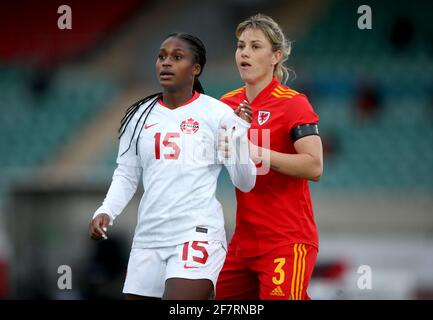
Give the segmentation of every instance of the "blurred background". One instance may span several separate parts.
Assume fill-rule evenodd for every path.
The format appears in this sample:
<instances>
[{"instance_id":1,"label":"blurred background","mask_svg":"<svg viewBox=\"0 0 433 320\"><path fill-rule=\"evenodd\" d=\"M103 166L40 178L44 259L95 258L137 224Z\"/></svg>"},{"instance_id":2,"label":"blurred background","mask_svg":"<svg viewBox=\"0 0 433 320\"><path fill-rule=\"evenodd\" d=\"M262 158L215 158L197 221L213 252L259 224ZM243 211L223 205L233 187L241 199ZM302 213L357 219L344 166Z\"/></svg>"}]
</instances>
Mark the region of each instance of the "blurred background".
<instances>
[{"instance_id":1,"label":"blurred background","mask_svg":"<svg viewBox=\"0 0 433 320\"><path fill-rule=\"evenodd\" d=\"M109 240L95 243L88 238L88 224L94 212L100 205L110 184L117 151L117 128L126 108L139 99L159 90L154 69L157 52L162 39L169 33L180 31L195 34L205 42L208 50L208 61L201 80L208 94L217 97L242 85L234 61L236 42L234 31L240 21L258 12L270 15L280 24L293 44L292 54L287 64L296 73L287 84L295 90L305 93L321 118L320 127L325 156L324 173L320 183L310 183L320 240L319 256L309 290L312 299L433 299L433 26L432 22L433 1L270 0L160 1L148 0L34 1L16 0L0 3L0 299L123 299L121 292L134 229L141 189L109 231ZM235 200L233 188L224 169L220 177L217 196L224 206L228 239L233 234L235 219ZM358 29L358 6L367 4L372 9L372 30ZM57 285L61 264L72 268L72 290L60 290ZM59 5L68 4L72 10L72 29L59 30L57 23L63 12L58 13Z\"/></svg>"}]
</instances>

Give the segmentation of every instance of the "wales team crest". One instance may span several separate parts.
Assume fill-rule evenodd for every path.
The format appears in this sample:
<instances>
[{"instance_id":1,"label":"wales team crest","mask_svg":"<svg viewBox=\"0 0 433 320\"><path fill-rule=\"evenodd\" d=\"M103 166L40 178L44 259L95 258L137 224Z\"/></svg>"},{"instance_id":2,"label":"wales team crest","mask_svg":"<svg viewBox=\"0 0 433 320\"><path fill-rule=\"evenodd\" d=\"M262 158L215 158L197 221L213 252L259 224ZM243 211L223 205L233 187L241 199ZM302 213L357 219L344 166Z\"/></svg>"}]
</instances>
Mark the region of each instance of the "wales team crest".
<instances>
[{"instance_id":1,"label":"wales team crest","mask_svg":"<svg viewBox=\"0 0 433 320\"><path fill-rule=\"evenodd\" d=\"M268 111L259 111L258 114L258 124L261 125L262 125L268 121L270 117L270 112Z\"/></svg>"}]
</instances>

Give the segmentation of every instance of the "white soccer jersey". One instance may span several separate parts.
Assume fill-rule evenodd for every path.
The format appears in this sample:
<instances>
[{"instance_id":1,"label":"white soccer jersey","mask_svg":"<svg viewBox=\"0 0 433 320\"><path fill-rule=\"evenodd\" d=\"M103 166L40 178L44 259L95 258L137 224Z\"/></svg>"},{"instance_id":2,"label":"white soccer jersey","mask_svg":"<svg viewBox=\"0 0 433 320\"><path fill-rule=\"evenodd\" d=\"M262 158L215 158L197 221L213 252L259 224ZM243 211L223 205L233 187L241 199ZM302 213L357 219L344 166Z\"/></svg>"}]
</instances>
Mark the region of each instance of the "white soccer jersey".
<instances>
[{"instance_id":1,"label":"white soccer jersey","mask_svg":"<svg viewBox=\"0 0 433 320\"><path fill-rule=\"evenodd\" d=\"M245 138L250 124L236 116L231 108L223 103L207 95L195 93L192 99L185 104L174 109L169 109L160 102L156 103L144 124L145 114L137 125L135 136L142 129L136 153L136 137L132 140L130 149L122 155L129 146L134 129L144 109L151 101L142 105L131 120L120 140L119 152L117 160L118 166L113 175L113 180L103 204L94 214L107 213L111 218L111 223L119 215L129 202L136 190L141 173L144 190L139 207L137 224L132 248L152 248L176 245L193 240L201 241L216 240L226 243L222 207L215 196L217 180L223 164L217 162L217 137L220 127L225 126L229 129L234 127L237 135ZM226 165L233 183L243 191L249 191L254 187L256 169L254 164L247 155L247 161L239 161L239 157L234 164Z\"/></svg>"}]
</instances>

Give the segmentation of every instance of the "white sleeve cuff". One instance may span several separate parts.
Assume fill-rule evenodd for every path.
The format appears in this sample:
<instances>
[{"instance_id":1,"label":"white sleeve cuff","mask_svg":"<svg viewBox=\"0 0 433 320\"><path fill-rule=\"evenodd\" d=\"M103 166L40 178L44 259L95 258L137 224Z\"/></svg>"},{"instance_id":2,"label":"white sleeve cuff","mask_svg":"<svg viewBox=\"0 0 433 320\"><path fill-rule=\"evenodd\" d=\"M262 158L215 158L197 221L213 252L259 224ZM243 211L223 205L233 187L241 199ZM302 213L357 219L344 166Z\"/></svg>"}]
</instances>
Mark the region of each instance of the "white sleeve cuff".
<instances>
[{"instance_id":1,"label":"white sleeve cuff","mask_svg":"<svg viewBox=\"0 0 433 320\"><path fill-rule=\"evenodd\" d=\"M114 218L112 214L109 213L107 209L102 206L95 211L95 212L93 216L92 220L96 218L95 217L101 214L105 214L109 216L110 220L109 225L112 226L115 218Z\"/></svg>"}]
</instances>

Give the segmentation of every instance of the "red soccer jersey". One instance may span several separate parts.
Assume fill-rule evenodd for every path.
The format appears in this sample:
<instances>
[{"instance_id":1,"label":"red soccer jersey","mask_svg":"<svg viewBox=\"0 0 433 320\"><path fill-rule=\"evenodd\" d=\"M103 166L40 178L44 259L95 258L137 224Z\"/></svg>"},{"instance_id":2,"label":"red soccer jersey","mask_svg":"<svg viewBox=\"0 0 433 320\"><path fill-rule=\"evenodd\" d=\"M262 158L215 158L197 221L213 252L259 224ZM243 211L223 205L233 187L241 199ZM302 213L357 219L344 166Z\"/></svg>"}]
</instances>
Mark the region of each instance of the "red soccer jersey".
<instances>
[{"instance_id":1,"label":"red soccer jersey","mask_svg":"<svg viewBox=\"0 0 433 320\"><path fill-rule=\"evenodd\" d=\"M235 246L237 254L245 256L256 256L283 245L291 243L304 243L318 247L318 235L313 213L309 187L307 180L286 175L272 169L265 175L257 175L255 187L247 194L236 189L237 207L236 227L231 244ZM292 128L304 124L317 124L320 117L315 113L306 96L295 91L283 85L274 77L271 83L260 92L254 100L250 102L253 113L250 136L255 129L258 134L258 145L262 147L262 130L269 129L263 132L270 132L270 149L279 152L292 154L296 153L290 134ZM248 101L244 87L243 87L223 95L220 100L235 109L245 100Z\"/></svg>"}]
</instances>

